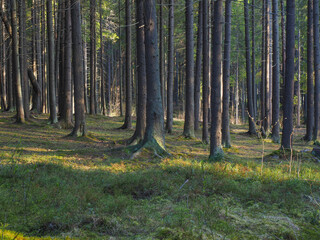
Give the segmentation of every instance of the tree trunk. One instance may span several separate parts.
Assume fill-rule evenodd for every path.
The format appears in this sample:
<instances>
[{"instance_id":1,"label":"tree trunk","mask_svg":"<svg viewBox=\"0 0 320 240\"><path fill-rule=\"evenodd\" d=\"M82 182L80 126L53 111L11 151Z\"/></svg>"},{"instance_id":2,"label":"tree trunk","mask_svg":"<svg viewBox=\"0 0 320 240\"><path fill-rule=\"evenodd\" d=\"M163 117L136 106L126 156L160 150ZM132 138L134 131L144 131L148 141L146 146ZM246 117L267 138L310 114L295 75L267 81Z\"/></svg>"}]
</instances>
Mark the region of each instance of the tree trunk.
<instances>
[{"instance_id":1,"label":"tree trunk","mask_svg":"<svg viewBox=\"0 0 320 240\"><path fill-rule=\"evenodd\" d=\"M300 88L301 82L301 38L300 29L299 27L298 34L298 61L297 59L298 71L297 88L297 110L296 108L297 112L297 127L300 127L301 123L300 122L301 115L300 117L301 103L301 86Z\"/></svg>"},{"instance_id":2,"label":"tree trunk","mask_svg":"<svg viewBox=\"0 0 320 240\"><path fill-rule=\"evenodd\" d=\"M224 47L223 70L223 101L222 124L222 143L225 147L229 148L231 147L230 126L229 110L230 98L230 61L231 39L231 0L226 0L225 9L225 36Z\"/></svg>"},{"instance_id":3,"label":"tree trunk","mask_svg":"<svg viewBox=\"0 0 320 240\"><path fill-rule=\"evenodd\" d=\"M160 58L159 62L160 66L160 72L161 90L162 102L164 110L165 113L165 90L164 71L164 42L164 32L163 27L164 23L163 19L163 9L164 1L162 0L160 0L159 13L159 54Z\"/></svg>"},{"instance_id":4,"label":"tree trunk","mask_svg":"<svg viewBox=\"0 0 320 240\"><path fill-rule=\"evenodd\" d=\"M200 0L199 3L198 23L197 44L196 67L195 65L195 77L194 98L194 129L196 132L199 128L199 124L200 104L200 93L201 73L201 68L202 64L201 63L202 59L203 33L203 15L202 11L203 7L202 0Z\"/></svg>"},{"instance_id":5,"label":"tree trunk","mask_svg":"<svg viewBox=\"0 0 320 240\"><path fill-rule=\"evenodd\" d=\"M95 16L96 10L96 0L90 0L90 114L96 114L96 67L95 63L96 45L96 20Z\"/></svg>"},{"instance_id":6,"label":"tree trunk","mask_svg":"<svg viewBox=\"0 0 320 240\"><path fill-rule=\"evenodd\" d=\"M100 39L101 52L100 55L100 69L101 87L101 92L100 96L101 100L101 105L102 115L106 115L106 101L105 95L106 91L105 87L104 68L104 63L103 59L104 53L104 48L103 33L103 29L102 24L103 26L102 17L102 0L100 0ZM107 63L108 65L108 62ZM110 75L110 72L109 73Z\"/></svg>"},{"instance_id":7,"label":"tree trunk","mask_svg":"<svg viewBox=\"0 0 320 240\"><path fill-rule=\"evenodd\" d=\"M16 0L11 0L11 14L12 36L12 66L13 72L12 70L13 79L15 84L15 88L16 92L15 91L16 103L16 111L17 109L16 122L19 123L23 123L25 122L25 118L23 100L21 82L20 68L19 57L18 43L17 22L17 15L16 4Z\"/></svg>"},{"instance_id":8,"label":"tree trunk","mask_svg":"<svg viewBox=\"0 0 320 240\"><path fill-rule=\"evenodd\" d=\"M126 79L125 84L126 101L125 116L125 120L124 125L120 128L123 129L131 129L132 127L132 113L131 115L132 107L132 93L131 62L131 0L126 0L126 52L126 64L125 73Z\"/></svg>"},{"instance_id":9,"label":"tree trunk","mask_svg":"<svg viewBox=\"0 0 320 240\"><path fill-rule=\"evenodd\" d=\"M293 89L294 81L294 66L295 44L295 0L287 0L287 12L286 35L286 60L285 85L283 113L283 121L282 146L283 148L288 149L292 147L293 122L293 93L294 87Z\"/></svg>"},{"instance_id":10,"label":"tree trunk","mask_svg":"<svg viewBox=\"0 0 320 240\"><path fill-rule=\"evenodd\" d=\"M255 18L255 10L256 6L255 4L255 0L252 0L251 13L251 18L252 36L252 79L253 97L254 115L254 119L256 119L257 115L257 90L255 77L256 73L255 64L256 59L255 56Z\"/></svg>"},{"instance_id":11,"label":"tree trunk","mask_svg":"<svg viewBox=\"0 0 320 240\"><path fill-rule=\"evenodd\" d=\"M209 143L208 123L209 99L209 61L210 63L209 56L209 38L208 13L208 9L209 5L208 0L203 0L203 68L202 72L203 76L202 93L203 109L203 119L202 138L202 142L207 143L205 144Z\"/></svg>"},{"instance_id":12,"label":"tree trunk","mask_svg":"<svg viewBox=\"0 0 320 240\"><path fill-rule=\"evenodd\" d=\"M280 130L279 113L280 107L279 109L280 103L280 65L279 42L279 34L278 11L278 0L272 0L273 8L273 61L272 66L273 64L273 74L272 72L273 78L273 82L272 87L273 85L272 96L272 140L277 143L280 143Z\"/></svg>"},{"instance_id":13,"label":"tree trunk","mask_svg":"<svg viewBox=\"0 0 320 240\"><path fill-rule=\"evenodd\" d=\"M169 9L169 26L168 53L168 69L167 90L167 114L166 125L166 129L168 133L172 133L173 123L173 96L174 66L174 0L170 0Z\"/></svg>"},{"instance_id":14,"label":"tree trunk","mask_svg":"<svg viewBox=\"0 0 320 240\"><path fill-rule=\"evenodd\" d=\"M222 30L223 0L218 0L214 2L214 17L212 35L212 64L211 87L211 117L212 121L211 126L210 151L209 159L215 161L219 160L223 157L223 152L221 144L221 126L222 122L221 95L221 81L222 71L221 67L222 55Z\"/></svg>"},{"instance_id":15,"label":"tree trunk","mask_svg":"<svg viewBox=\"0 0 320 240\"><path fill-rule=\"evenodd\" d=\"M249 27L248 0L244 0L244 7L245 27L245 35L246 55L246 67L247 87L247 96L248 100L247 104L248 108L249 126L249 134L256 134L255 124L253 116L253 107L252 86L251 72L250 63L250 43L249 36L250 38L249 31Z\"/></svg>"},{"instance_id":16,"label":"tree trunk","mask_svg":"<svg viewBox=\"0 0 320 240\"><path fill-rule=\"evenodd\" d=\"M305 140L307 141L311 141L313 132L314 122L314 90L313 69L313 0L308 0L308 20L307 41L307 114L306 133Z\"/></svg>"},{"instance_id":17,"label":"tree trunk","mask_svg":"<svg viewBox=\"0 0 320 240\"><path fill-rule=\"evenodd\" d=\"M320 58L319 27L319 0L313 0L313 5L314 3L313 10L314 8L313 17L314 37L314 75L315 79L314 106L315 111L314 116L314 123L313 140L317 140L319 129L319 112L320 102L319 104L320 98Z\"/></svg>"},{"instance_id":18,"label":"tree trunk","mask_svg":"<svg viewBox=\"0 0 320 240\"><path fill-rule=\"evenodd\" d=\"M71 8L72 30L72 58L74 77L74 87L75 109L75 122L73 130L70 135L75 136L82 136L86 135L85 112L84 97L83 66L82 62L83 56L81 24L80 1L72 0L71 3Z\"/></svg>"},{"instance_id":19,"label":"tree trunk","mask_svg":"<svg viewBox=\"0 0 320 240\"><path fill-rule=\"evenodd\" d=\"M186 57L186 88L185 95L185 119L183 135L188 138L194 138L194 52L193 29L193 0L186 0Z\"/></svg>"}]
</instances>

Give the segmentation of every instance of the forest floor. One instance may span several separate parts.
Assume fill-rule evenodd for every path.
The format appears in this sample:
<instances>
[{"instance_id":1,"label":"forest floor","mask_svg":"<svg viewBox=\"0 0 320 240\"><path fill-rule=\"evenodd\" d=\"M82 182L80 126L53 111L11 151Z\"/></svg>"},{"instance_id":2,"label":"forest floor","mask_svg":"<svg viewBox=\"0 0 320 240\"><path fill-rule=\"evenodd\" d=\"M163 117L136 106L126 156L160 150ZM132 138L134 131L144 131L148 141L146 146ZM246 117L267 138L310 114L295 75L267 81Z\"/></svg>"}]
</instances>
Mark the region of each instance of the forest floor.
<instances>
[{"instance_id":1,"label":"forest floor","mask_svg":"<svg viewBox=\"0 0 320 240\"><path fill-rule=\"evenodd\" d=\"M173 156L161 159L145 151L135 159L131 159L127 151L109 151L122 145L118 142L128 138L133 134L133 130L117 130L123 124L120 117L87 116L88 137L72 138L66 136L70 131L47 125L47 115L39 116L24 125L14 124L13 113L0 113L0 239L160 239L320 239L320 163L311 153L313 146L301 140L305 129L296 129L293 142L294 152L285 152L279 149L279 144L273 144L269 138L263 140L246 135L246 125L231 126L232 149L224 149L226 154L222 162L208 162L209 146L202 144L200 140L201 132L197 133L197 139L184 139L181 135L184 123L178 120L174 121L174 134L166 136L167 149Z\"/></svg>"}]
</instances>

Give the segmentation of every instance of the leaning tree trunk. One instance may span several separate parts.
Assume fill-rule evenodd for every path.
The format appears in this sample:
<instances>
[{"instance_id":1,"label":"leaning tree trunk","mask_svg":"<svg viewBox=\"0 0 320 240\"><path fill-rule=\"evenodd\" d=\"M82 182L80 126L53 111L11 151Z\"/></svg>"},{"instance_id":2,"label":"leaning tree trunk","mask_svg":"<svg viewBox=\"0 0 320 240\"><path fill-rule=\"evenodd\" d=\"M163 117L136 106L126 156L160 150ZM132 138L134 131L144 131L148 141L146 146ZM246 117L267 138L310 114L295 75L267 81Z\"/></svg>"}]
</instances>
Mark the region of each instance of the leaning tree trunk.
<instances>
[{"instance_id":1,"label":"leaning tree trunk","mask_svg":"<svg viewBox=\"0 0 320 240\"><path fill-rule=\"evenodd\" d=\"M313 130L314 124L314 99L313 66L313 0L308 0L308 20L307 41L307 114L306 131L305 140L307 141L311 141L312 137Z\"/></svg>"},{"instance_id":2,"label":"leaning tree trunk","mask_svg":"<svg viewBox=\"0 0 320 240\"><path fill-rule=\"evenodd\" d=\"M71 8L72 30L72 60L74 72L74 87L75 109L75 122L73 130L70 135L75 136L82 136L86 135L85 113L84 96L83 68L83 62L82 64L83 56L83 50L81 28L81 20L80 5L80 1L76 0L71 0Z\"/></svg>"},{"instance_id":3,"label":"leaning tree trunk","mask_svg":"<svg viewBox=\"0 0 320 240\"><path fill-rule=\"evenodd\" d=\"M185 106L185 120L184 127L183 136L190 138L194 137L194 52L193 29L193 0L186 0L186 71Z\"/></svg>"},{"instance_id":4,"label":"leaning tree trunk","mask_svg":"<svg viewBox=\"0 0 320 240\"><path fill-rule=\"evenodd\" d=\"M200 104L200 98L201 68L202 64L201 63L202 59L203 33L203 16L202 11L203 7L202 0L200 0L199 3L198 23L197 44L196 64L195 69L195 77L194 98L194 129L196 132L199 128L199 124Z\"/></svg>"},{"instance_id":5,"label":"leaning tree trunk","mask_svg":"<svg viewBox=\"0 0 320 240\"><path fill-rule=\"evenodd\" d=\"M226 0L225 9L225 36L224 47L223 70L223 101L222 124L222 143L225 147L229 148L231 147L230 126L229 110L230 92L230 61L231 39L231 0Z\"/></svg>"},{"instance_id":6,"label":"leaning tree trunk","mask_svg":"<svg viewBox=\"0 0 320 240\"><path fill-rule=\"evenodd\" d=\"M212 118L211 127L210 150L210 154L209 159L215 161L220 160L223 156L223 152L221 144L221 126L222 122L221 105L221 81L222 71L221 67L222 55L222 30L223 0L218 0L214 2L214 11L213 18L214 16L212 35L212 64L211 87L211 120Z\"/></svg>"},{"instance_id":7,"label":"leaning tree trunk","mask_svg":"<svg viewBox=\"0 0 320 240\"><path fill-rule=\"evenodd\" d=\"M314 73L315 78L314 107L315 112L314 115L314 123L313 140L317 140L319 128L319 112L320 102L319 104L320 98L320 58L319 27L319 0L313 0L314 7L313 5L314 12L313 17L314 37Z\"/></svg>"},{"instance_id":8,"label":"leaning tree trunk","mask_svg":"<svg viewBox=\"0 0 320 240\"><path fill-rule=\"evenodd\" d=\"M137 37L136 41L137 57L138 91L137 108L137 112L136 129L134 135L129 139L128 143L130 144L134 142L140 142L143 138L145 132L146 124L146 106L147 96L146 75L145 42L144 17L143 11L144 9L144 5L143 0L136 0L136 21L138 24L136 25Z\"/></svg>"},{"instance_id":9,"label":"leaning tree trunk","mask_svg":"<svg viewBox=\"0 0 320 240\"><path fill-rule=\"evenodd\" d=\"M249 31L249 27L248 0L244 0L244 8L245 26L245 30L246 60L246 68L247 88L247 102L248 108L249 128L249 134L256 134L255 124L254 122L253 113L254 115L253 108L252 85L251 73L250 62L250 42L249 38L250 36Z\"/></svg>"},{"instance_id":10,"label":"leaning tree trunk","mask_svg":"<svg viewBox=\"0 0 320 240\"><path fill-rule=\"evenodd\" d=\"M202 142L207 143L205 144L209 143L208 123L209 107L209 53L209 37L208 16L208 9L209 5L208 0L203 0L203 68L202 72L203 78L202 90L203 108L203 119L202 138Z\"/></svg>"},{"instance_id":11,"label":"leaning tree trunk","mask_svg":"<svg viewBox=\"0 0 320 240\"><path fill-rule=\"evenodd\" d=\"M11 3L12 4L11 9L11 14L12 36L12 70L13 79L15 83L15 87L16 107L17 113L16 118L16 122L19 123L23 123L25 122L25 118L23 100L21 82L20 66L19 59L18 41L17 24L17 15L16 4L16 0L12 0Z\"/></svg>"},{"instance_id":12,"label":"leaning tree trunk","mask_svg":"<svg viewBox=\"0 0 320 240\"><path fill-rule=\"evenodd\" d=\"M275 142L279 143L280 141L280 128L279 115L280 107L279 109L280 103L280 65L279 42L279 33L278 10L278 0L272 0L273 8L273 65L273 74L272 72L273 78L273 82L272 87L273 85L272 94L272 140Z\"/></svg>"},{"instance_id":13,"label":"leaning tree trunk","mask_svg":"<svg viewBox=\"0 0 320 240\"><path fill-rule=\"evenodd\" d=\"M286 35L286 57L285 88L284 96L283 117L283 123L282 142L281 144L283 148L288 149L292 147L293 121L293 103L292 98L293 100L294 86L294 68L295 46L295 0L287 0L287 12Z\"/></svg>"},{"instance_id":14,"label":"leaning tree trunk","mask_svg":"<svg viewBox=\"0 0 320 240\"><path fill-rule=\"evenodd\" d=\"M166 125L166 129L168 133L172 133L173 123L173 91L174 71L174 0L170 0L169 11L169 26L168 53L168 68L167 89L167 114Z\"/></svg>"}]
</instances>

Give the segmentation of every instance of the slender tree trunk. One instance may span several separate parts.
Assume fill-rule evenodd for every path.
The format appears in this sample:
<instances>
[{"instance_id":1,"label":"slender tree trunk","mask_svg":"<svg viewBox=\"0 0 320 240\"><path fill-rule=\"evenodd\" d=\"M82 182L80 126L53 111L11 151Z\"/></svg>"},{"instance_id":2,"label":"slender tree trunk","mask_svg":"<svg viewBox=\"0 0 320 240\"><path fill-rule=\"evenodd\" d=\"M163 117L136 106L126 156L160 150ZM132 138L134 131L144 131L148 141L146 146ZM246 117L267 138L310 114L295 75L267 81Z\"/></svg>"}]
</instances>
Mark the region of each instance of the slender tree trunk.
<instances>
[{"instance_id":1,"label":"slender tree trunk","mask_svg":"<svg viewBox=\"0 0 320 240\"><path fill-rule=\"evenodd\" d=\"M308 20L307 41L307 116L306 133L305 140L307 141L311 141L312 137L313 130L314 124L314 90L313 69L313 0L308 0Z\"/></svg>"},{"instance_id":2,"label":"slender tree trunk","mask_svg":"<svg viewBox=\"0 0 320 240\"><path fill-rule=\"evenodd\" d=\"M42 53L41 44L40 18L39 20L40 13L40 0L35 0L36 6L35 12L36 28L35 38L36 48L36 55L37 75L37 79L39 84L42 90L43 81L42 76L42 56L41 58ZM40 113L41 111L42 96L39 96L39 99L36 99L38 100L33 103L38 105L36 105L32 108L35 109Z\"/></svg>"},{"instance_id":3,"label":"slender tree trunk","mask_svg":"<svg viewBox=\"0 0 320 240\"><path fill-rule=\"evenodd\" d=\"M193 0L186 0L186 88L185 95L186 93L185 100L185 119L183 135L188 138L194 137L194 52L193 29Z\"/></svg>"},{"instance_id":4,"label":"slender tree trunk","mask_svg":"<svg viewBox=\"0 0 320 240\"><path fill-rule=\"evenodd\" d=\"M126 89L126 103L125 116L125 120L124 125L120 128L123 129L131 129L132 127L132 113L131 115L132 107L132 92L131 61L131 0L126 0L126 65L125 72L126 80L125 82L126 86L125 91Z\"/></svg>"},{"instance_id":5,"label":"slender tree trunk","mask_svg":"<svg viewBox=\"0 0 320 240\"><path fill-rule=\"evenodd\" d=\"M71 0L71 8L72 30L72 43L73 41L72 48L72 60L74 72L74 87L75 109L75 122L73 130L70 135L75 136L86 135L85 112L84 97L83 66L82 62L83 58L82 38L81 29L81 20L80 5L80 1L76 0Z\"/></svg>"},{"instance_id":6,"label":"slender tree trunk","mask_svg":"<svg viewBox=\"0 0 320 240\"><path fill-rule=\"evenodd\" d=\"M15 83L15 87L16 93L15 91L16 103L16 111L17 109L16 122L19 123L23 123L25 122L25 118L23 100L21 82L20 68L19 57L18 43L17 22L17 15L16 0L11 0L11 14L12 36L12 66L13 72L12 70L13 78Z\"/></svg>"},{"instance_id":7,"label":"slender tree trunk","mask_svg":"<svg viewBox=\"0 0 320 240\"><path fill-rule=\"evenodd\" d=\"M173 123L173 96L174 66L174 0L170 0L169 7L169 26L168 53L168 69L167 90L167 114L166 125L166 129L168 133L172 133Z\"/></svg>"},{"instance_id":8,"label":"slender tree trunk","mask_svg":"<svg viewBox=\"0 0 320 240\"><path fill-rule=\"evenodd\" d=\"M298 68L298 72L297 89L297 127L300 127L301 123L300 122L301 115L300 117L301 107L301 90L300 86L301 82L301 39L300 29L299 27L298 34L298 62L297 60Z\"/></svg>"},{"instance_id":9,"label":"slender tree trunk","mask_svg":"<svg viewBox=\"0 0 320 240\"><path fill-rule=\"evenodd\" d=\"M235 120L236 125L240 124L239 123L239 44L237 41L237 48L236 67L236 72L235 95L235 103L236 107ZM238 34L237 35L238 37Z\"/></svg>"},{"instance_id":10,"label":"slender tree trunk","mask_svg":"<svg viewBox=\"0 0 320 240\"><path fill-rule=\"evenodd\" d=\"M104 48L103 33L103 29L102 24L103 26L102 13L102 0L100 0L100 39L101 50L100 59L100 68L101 86L101 97L100 95L101 101L101 106L102 114L105 116L107 112L106 109L106 101L105 95L106 91L105 87L104 68L104 63L103 59L104 53ZM109 73L110 75L110 70Z\"/></svg>"},{"instance_id":11,"label":"slender tree trunk","mask_svg":"<svg viewBox=\"0 0 320 240\"><path fill-rule=\"evenodd\" d=\"M313 0L313 5L314 3L313 10L314 8L313 17L314 37L314 75L315 79L314 106L315 111L314 116L314 123L313 140L317 140L319 129L319 112L320 102L319 104L320 98L320 53L319 32L319 0Z\"/></svg>"},{"instance_id":12,"label":"slender tree trunk","mask_svg":"<svg viewBox=\"0 0 320 240\"><path fill-rule=\"evenodd\" d=\"M96 37L96 20L95 16L96 10L96 0L90 0L90 114L96 114L96 73L95 63Z\"/></svg>"},{"instance_id":13,"label":"slender tree trunk","mask_svg":"<svg viewBox=\"0 0 320 240\"><path fill-rule=\"evenodd\" d=\"M282 80L283 78L282 85L282 89L280 93L281 94L280 98L281 104L283 104L284 94L285 76L285 70L286 54L286 41L285 24L285 11L284 0L280 0L281 16L281 25L282 33L281 31L282 47Z\"/></svg>"},{"instance_id":14,"label":"slender tree trunk","mask_svg":"<svg viewBox=\"0 0 320 240\"><path fill-rule=\"evenodd\" d=\"M254 114L254 119L256 119L257 115L257 90L255 77L256 73L255 64L256 59L255 56L255 18L255 10L256 6L255 4L255 0L252 0L251 13L251 18L252 36L252 80L253 96Z\"/></svg>"},{"instance_id":15,"label":"slender tree trunk","mask_svg":"<svg viewBox=\"0 0 320 240\"><path fill-rule=\"evenodd\" d=\"M225 9L225 36L224 47L223 70L223 101L222 124L222 143L225 147L229 148L231 147L230 126L229 110L230 98L230 62L231 40L231 0L226 0Z\"/></svg>"},{"instance_id":16,"label":"slender tree trunk","mask_svg":"<svg viewBox=\"0 0 320 240\"><path fill-rule=\"evenodd\" d=\"M222 55L222 26L223 4L223 0L218 0L214 2L214 17L212 35L212 65L211 88L211 106L212 110L211 112L212 116L210 146L210 154L209 159L215 161L219 160L223 157L223 152L221 144L221 127L222 123L221 94L221 81L222 71L221 67Z\"/></svg>"},{"instance_id":17,"label":"slender tree trunk","mask_svg":"<svg viewBox=\"0 0 320 240\"><path fill-rule=\"evenodd\" d=\"M87 66L88 60L87 47L86 36L84 36L83 41L83 52L84 56L83 60L83 64L84 82L84 92L85 108L85 112L88 113L89 113L89 102L87 88L88 90L88 75Z\"/></svg>"},{"instance_id":18,"label":"slender tree trunk","mask_svg":"<svg viewBox=\"0 0 320 240\"><path fill-rule=\"evenodd\" d=\"M249 134L256 134L256 132L254 120L253 115L253 105L252 88L252 84L250 62L250 43L249 36L250 38L249 31L249 27L248 0L244 0L244 6L245 26L245 35L246 55L246 62L247 92L248 103L247 101L248 108L249 126Z\"/></svg>"},{"instance_id":19,"label":"slender tree trunk","mask_svg":"<svg viewBox=\"0 0 320 240\"><path fill-rule=\"evenodd\" d=\"M293 103L292 98L293 100L294 80L294 65L295 43L295 0L287 0L287 12L286 35L286 62L285 85L283 115L283 123L282 142L281 144L283 148L288 149L292 147L293 122Z\"/></svg>"},{"instance_id":20,"label":"slender tree trunk","mask_svg":"<svg viewBox=\"0 0 320 240\"><path fill-rule=\"evenodd\" d=\"M162 102L164 110L165 113L165 91L164 72L164 42L164 31L163 27L164 23L163 18L163 9L164 1L162 0L160 0L159 13L159 45L160 67L160 72L161 90Z\"/></svg>"},{"instance_id":21,"label":"slender tree trunk","mask_svg":"<svg viewBox=\"0 0 320 240\"><path fill-rule=\"evenodd\" d=\"M272 0L273 6L273 61L273 75L273 82L272 87L273 85L272 96L272 140L275 142L280 143L280 128L279 115L280 107L279 109L280 103L280 64L279 41L279 34L278 11L278 0Z\"/></svg>"},{"instance_id":22,"label":"slender tree trunk","mask_svg":"<svg viewBox=\"0 0 320 240\"><path fill-rule=\"evenodd\" d=\"M266 136L265 135L265 131L264 127L266 107L265 105L266 101L265 102L266 95L265 97L266 90L265 92L266 86L266 63L267 59L266 52L266 46L265 42L266 38L266 0L262 0L262 33L261 52L261 74L260 93L260 103L261 107L260 108L261 112L260 121L262 135Z\"/></svg>"},{"instance_id":23,"label":"slender tree trunk","mask_svg":"<svg viewBox=\"0 0 320 240\"><path fill-rule=\"evenodd\" d=\"M195 99L194 106L194 129L196 132L199 128L199 124L200 104L200 93L201 73L202 60L203 32L203 15L202 11L203 7L202 0L200 0L199 3L198 23L197 44L196 67L195 65L195 78L194 97L194 101Z\"/></svg>"},{"instance_id":24,"label":"slender tree trunk","mask_svg":"<svg viewBox=\"0 0 320 240\"><path fill-rule=\"evenodd\" d=\"M203 0L203 68L202 72L203 76L202 93L203 109L203 119L202 138L202 142L207 143L205 144L209 143L208 123L209 107L209 61L210 63L209 56L209 41L208 10L209 4L208 0Z\"/></svg>"}]
</instances>

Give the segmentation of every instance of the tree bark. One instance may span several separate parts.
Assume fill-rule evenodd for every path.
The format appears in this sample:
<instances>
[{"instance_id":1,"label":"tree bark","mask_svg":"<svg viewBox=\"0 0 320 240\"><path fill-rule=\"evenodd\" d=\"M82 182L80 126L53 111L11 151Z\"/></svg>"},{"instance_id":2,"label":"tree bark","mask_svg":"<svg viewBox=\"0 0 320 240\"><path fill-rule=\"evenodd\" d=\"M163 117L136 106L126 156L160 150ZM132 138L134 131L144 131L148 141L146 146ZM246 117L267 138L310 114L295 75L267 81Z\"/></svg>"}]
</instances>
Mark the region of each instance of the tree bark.
<instances>
[{"instance_id":1,"label":"tree bark","mask_svg":"<svg viewBox=\"0 0 320 240\"><path fill-rule=\"evenodd\" d=\"M293 100L294 70L294 65L295 43L295 0L287 0L287 12L286 35L286 60L285 85L283 115L283 123L282 142L281 144L283 148L288 149L292 148L293 121L293 103L292 98Z\"/></svg>"},{"instance_id":2,"label":"tree bark","mask_svg":"<svg viewBox=\"0 0 320 240\"><path fill-rule=\"evenodd\" d=\"M186 57L186 80L185 103L185 119L183 135L187 138L194 138L194 52L193 29L193 0L186 0Z\"/></svg>"},{"instance_id":3,"label":"tree bark","mask_svg":"<svg viewBox=\"0 0 320 240\"><path fill-rule=\"evenodd\" d=\"M95 16L96 10L96 0L90 0L90 114L96 114L96 65L95 61L96 47L96 20Z\"/></svg>"},{"instance_id":4,"label":"tree bark","mask_svg":"<svg viewBox=\"0 0 320 240\"><path fill-rule=\"evenodd\" d=\"M167 114L166 125L166 129L168 133L172 133L173 125L173 96L174 66L174 0L170 0L169 7L169 26L168 53L168 68L167 89Z\"/></svg>"},{"instance_id":5,"label":"tree bark","mask_svg":"<svg viewBox=\"0 0 320 240\"><path fill-rule=\"evenodd\" d=\"M229 111L230 97L230 61L231 39L231 0L226 0L225 9L225 36L224 47L223 70L223 101L222 124L222 144L227 148L231 148L230 125Z\"/></svg>"},{"instance_id":6,"label":"tree bark","mask_svg":"<svg viewBox=\"0 0 320 240\"><path fill-rule=\"evenodd\" d=\"M222 122L221 99L221 81L222 71L221 67L222 55L222 30L223 0L218 0L214 2L214 16L212 35L212 64L211 87L211 120L212 118L211 127L210 150L210 154L209 159L213 161L219 161L223 156L223 152L221 144L221 126Z\"/></svg>"}]
</instances>

